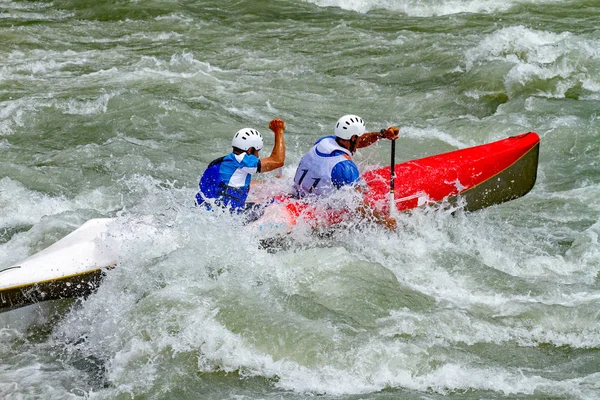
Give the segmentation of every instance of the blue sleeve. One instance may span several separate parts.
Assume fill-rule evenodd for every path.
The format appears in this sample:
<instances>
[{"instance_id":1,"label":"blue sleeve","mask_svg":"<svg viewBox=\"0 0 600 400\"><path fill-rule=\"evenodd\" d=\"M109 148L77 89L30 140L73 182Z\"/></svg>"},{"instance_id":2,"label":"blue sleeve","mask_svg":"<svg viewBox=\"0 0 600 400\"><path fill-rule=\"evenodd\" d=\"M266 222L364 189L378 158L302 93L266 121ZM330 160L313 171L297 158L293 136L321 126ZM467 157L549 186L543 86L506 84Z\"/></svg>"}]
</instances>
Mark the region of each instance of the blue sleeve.
<instances>
[{"instance_id":1,"label":"blue sleeve","mask_svg":"<svg viewBox=\"0 0 600 400\"><path fill-rule=\"evenodd\" d=\"M332 183L338 188L342 186L349 185L353 185L359 181L360 175L357 167L355 163L349 160L348 160L337 163L332 170Z\"/></svg>"}]
</instances>

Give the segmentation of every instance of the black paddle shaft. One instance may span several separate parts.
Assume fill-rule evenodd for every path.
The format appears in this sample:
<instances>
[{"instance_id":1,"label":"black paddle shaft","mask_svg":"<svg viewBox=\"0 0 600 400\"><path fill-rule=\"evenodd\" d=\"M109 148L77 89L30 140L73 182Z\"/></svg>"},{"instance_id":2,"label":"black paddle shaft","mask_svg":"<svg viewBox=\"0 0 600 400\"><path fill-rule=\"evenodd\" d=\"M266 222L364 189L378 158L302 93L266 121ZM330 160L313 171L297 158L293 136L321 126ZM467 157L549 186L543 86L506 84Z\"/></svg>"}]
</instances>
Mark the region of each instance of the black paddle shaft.
<instances>
[{"instance_id":1,"label":"black paddle shaft","mask_svg":"<svg viewBox=\"0 0 600 400\"><path fill-rule=\"evenodd\" d=\"M396 141L392 139L391 144L391 157L390 178L390 193L394 194L395 186L395 147Z\"/></svg>"}]
</instances>

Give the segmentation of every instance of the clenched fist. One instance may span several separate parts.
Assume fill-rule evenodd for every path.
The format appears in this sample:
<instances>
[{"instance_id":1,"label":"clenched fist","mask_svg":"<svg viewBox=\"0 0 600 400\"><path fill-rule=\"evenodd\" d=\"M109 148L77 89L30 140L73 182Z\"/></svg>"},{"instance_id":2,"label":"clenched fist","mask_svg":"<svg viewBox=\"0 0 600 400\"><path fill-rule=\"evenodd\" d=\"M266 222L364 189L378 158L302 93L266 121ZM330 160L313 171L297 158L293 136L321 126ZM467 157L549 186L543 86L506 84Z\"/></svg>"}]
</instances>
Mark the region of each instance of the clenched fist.
<instances>
[{"instance_id":1,"label":"clenched fist","mask_svg":"<svg viewBox=\"0 0 600 400\"><path fill-rule=\"evenodd\" d=\"M283 133L286 127L286 125L284 121L276 118L276 119L271 120L269 124L269 128L275 133Z\"/></svg>"}]
</instances>

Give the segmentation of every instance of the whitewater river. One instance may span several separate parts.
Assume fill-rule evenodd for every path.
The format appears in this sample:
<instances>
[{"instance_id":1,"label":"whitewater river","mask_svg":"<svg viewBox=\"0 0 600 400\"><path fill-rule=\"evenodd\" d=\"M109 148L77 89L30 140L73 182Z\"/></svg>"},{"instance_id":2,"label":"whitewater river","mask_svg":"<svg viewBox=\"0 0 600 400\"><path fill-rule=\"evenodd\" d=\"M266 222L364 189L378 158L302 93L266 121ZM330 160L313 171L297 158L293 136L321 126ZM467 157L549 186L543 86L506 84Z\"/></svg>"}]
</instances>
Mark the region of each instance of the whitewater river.
<instances>
[{"instance_id":1,"label":"whitewater river","mask_svg":"<svg viewBox=\"0 0 600 400\"><path fill-rule=\"evenodd\" d=\"M600 33L600 0L413 0L131 1L51 0L40 2L0 0L0 270L50 245L93 217L118 217L124 224L109 237L124 246L118 262L97 292L85 300L55 300L0 314L0 399L300 399L316 396L323 399L596 399L600 397ZM288 188L300 158L317 138L331 133L336 119L349 113L361 115L370 131L396 124L402 131L396 147L397 162L472 146L533 130L542 137L536 186L523 198L472 213L423 210L399 217L403 227L396 233L361 223L322 239L301 229L293 233L297 245L272 253L259 247L259 239L232 216L200 212L192 206L199 177L210 161L229 152L233 133L246 125L263 132L266 157L274 142L267 123L277 117L286 121L287 156L282 179L266 173L261 179L282 190ZM389 163L389 141L361 150L355 159L362 171ZM126 222L150 215L148 234L128 235Z\"/></svg>"}]
</instances>

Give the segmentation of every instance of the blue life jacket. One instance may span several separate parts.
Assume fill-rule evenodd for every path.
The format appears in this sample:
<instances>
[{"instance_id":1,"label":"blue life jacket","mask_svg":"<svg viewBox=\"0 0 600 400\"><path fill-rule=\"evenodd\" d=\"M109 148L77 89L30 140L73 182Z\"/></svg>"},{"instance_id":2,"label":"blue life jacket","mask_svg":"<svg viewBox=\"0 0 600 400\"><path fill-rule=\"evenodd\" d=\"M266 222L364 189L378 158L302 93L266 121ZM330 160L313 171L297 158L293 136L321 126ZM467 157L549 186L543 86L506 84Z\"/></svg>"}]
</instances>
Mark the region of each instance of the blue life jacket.
<instances>
[{"instance_id":1,"label":"blue life jacket","mask_svg":"<svg viewBox=\"0 0 600 400\"><path fill-rule=\"evenodd\" d=\"M244 208L250 187L251 175L259 171L260 167L260 160L256 157L252 155L244 154L240 161L233 152L228 155L217 159L211 162L201 177L199 184L199 191L196 195L196 205L204 205L208 210L212 206L206 202L206 199L215 199L214 204L224 207L228 207L237 212L241 212Z\"/></svg>"}]
</instances>

